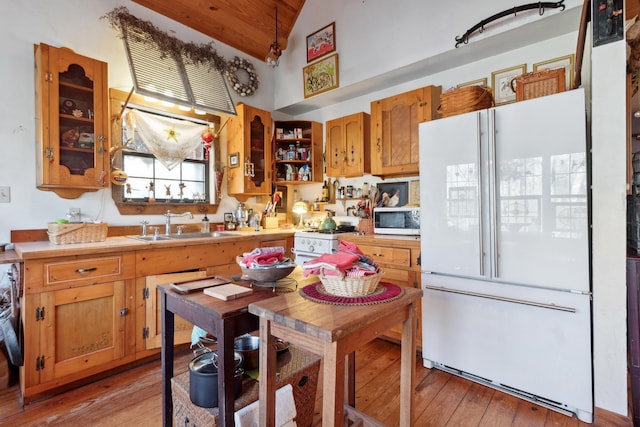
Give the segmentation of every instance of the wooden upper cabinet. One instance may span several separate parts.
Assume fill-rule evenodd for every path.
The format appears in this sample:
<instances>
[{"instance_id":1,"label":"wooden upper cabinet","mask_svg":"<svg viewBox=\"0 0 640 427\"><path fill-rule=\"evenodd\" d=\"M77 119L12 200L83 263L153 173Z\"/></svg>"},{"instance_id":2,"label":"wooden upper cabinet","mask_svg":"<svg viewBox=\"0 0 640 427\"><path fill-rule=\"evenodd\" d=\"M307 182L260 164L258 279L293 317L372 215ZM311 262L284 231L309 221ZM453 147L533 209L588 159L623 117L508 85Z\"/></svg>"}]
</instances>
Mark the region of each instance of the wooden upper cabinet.
<instances>
[{"instance_id":1,"label":"wooden upper cabinet","mask_svg":"<svg viewBox=\"0 0 640 427\"><path fill-rule=\"evenodd\" d=\"M228 152L229 162L234 158L237 163L233 164L227 163L228 171L228 193L241 200L257 195L269 195L271 191L271 155L272 121L270 112L262 110L241 103L236 106L237 116L230 119L227 125Z\"/></svg>"},{"instance_id":2,"label":"wooden upper cabinet","mask_svg":"<svg viewBox=\"0 0 640 427\"><path fill-rule=\"evenodd\" d=\"M326 175L334 177L340 176L349 177L358 177L370 172L370 115L365 113L357 113L326 122Z\"/></svg>"},{"instance_id":3,"label":"wooden upper cabinet","mask_svg":"<svg viewBox=\"0 0 640 427\"><path fill-rule=\"evenodd\" d=\"M371 102L371 174L384 177L389 176L409 176L418 174L419 158L418 124L438 118L437 109L441 92L441 86L429 86Z\"/></svg>"},{"instance_id":4,"label":"wooden upper cabinet","mask_svg":"<svg viewBox=\"0 0 640 427\"><path fill-rule=\"evenodd\" d=\"M108 126L107 63L76 54L67 48L56 48L43 44L35 45L35 85L37 164L37 188L48 191L53 191L61 197L69 199L76 198L86 192L93 192L108 186Z\"/></svg>"}]
</instances>

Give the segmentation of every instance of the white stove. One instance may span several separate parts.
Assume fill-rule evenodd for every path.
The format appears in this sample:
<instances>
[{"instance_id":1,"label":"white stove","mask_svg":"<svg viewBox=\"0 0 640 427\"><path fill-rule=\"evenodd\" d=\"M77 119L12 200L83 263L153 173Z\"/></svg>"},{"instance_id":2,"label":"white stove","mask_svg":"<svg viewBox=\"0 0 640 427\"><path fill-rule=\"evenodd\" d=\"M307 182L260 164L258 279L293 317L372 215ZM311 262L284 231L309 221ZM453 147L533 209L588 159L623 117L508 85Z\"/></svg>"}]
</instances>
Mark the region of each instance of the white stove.
<instances>
[{"instance_id":1,"label":"white stove","mask_svg":"<svg viewBox=\"0 0 640 427\"><path fill-rule=\"evenodd\" d=\"M340 231L299 231L294 234L294 244L295 264L300 265L307 261L318 257L323 254L336 252L339 244L338 235L344 233Z\"/></svg>"}]
</instances>

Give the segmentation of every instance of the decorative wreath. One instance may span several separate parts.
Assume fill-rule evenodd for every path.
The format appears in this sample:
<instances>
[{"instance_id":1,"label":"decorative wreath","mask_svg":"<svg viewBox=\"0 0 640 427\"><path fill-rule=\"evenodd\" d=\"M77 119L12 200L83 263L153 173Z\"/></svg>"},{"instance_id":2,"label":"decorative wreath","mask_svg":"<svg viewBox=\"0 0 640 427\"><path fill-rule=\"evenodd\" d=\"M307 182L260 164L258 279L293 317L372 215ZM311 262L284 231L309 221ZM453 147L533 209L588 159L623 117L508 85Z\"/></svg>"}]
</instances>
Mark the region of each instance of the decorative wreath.
<instances>
[{"instance_id":1,"label":"decorative wreath","mask_svg":"<svg viewBox=\"0 0 640 427\"><path fill-rule=\"evenodd\" d=\"M237 92L241 96L248 96L252 95L257 91L259 83L256 72L252 64L248 61L242 58L237 57L227 63L227 69L225 70L225 74L232 86L232 89ZM238 77L238 70L243 70L248 74L249 82L244 84Z\"/></svg>"}]
</instances>

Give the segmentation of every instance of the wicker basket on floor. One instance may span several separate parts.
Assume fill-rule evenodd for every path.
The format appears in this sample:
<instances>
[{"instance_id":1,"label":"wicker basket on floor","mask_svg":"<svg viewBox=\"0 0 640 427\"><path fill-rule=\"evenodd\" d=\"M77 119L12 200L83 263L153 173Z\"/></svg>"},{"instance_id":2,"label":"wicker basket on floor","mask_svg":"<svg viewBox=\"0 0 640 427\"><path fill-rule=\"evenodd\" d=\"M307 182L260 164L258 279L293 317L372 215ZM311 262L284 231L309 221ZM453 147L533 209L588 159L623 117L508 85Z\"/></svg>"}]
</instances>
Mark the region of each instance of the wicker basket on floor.
<instances>
[{"instance_id":1,"label":"wicker basket on floor","mask_svg":"<svg viewBox=\"0 0 640 427\"><path fill-rule=\"evenodd\" d=\"M327 275L324 273L324 269L321 268L319 277L325 291L331 295L348 297L365 296L370 294L375 291L383 275L383 271L379 270L376 274L357 277Z\"/></svg>"},{"instance_id":2,"label":"wicker basket on floor","mask_svg":"<svg viewBox=\"0 0 640 427\"><path fill-rule=\"evenodd\" d=\"M447 117L488 108L494 106L494 100L490 89L475 85L473 86L467 86L455 89L445 92L440 95L440 105L437 112L443 117Z\"/></svg>"},{"instance_id":3,"label":"wicker basket on floor","mask_svg":"<svg viewBox=\"0 0 640 427\"><path fill-rule=\"evenodd\" d=\"M289 383L293 388L293 394L297 415L295 420L298 427L309 427L313 424L314 412L321 359L317 356L301 350L291 345L288 352L283 352L277 356L276 366L279 374L276 379L276 389ZM218 426L219 408L204 408L194 405L190 398L190 378L188 371L171 378L171 383L174 425L179 426ZM234 401L234 410L238 410L258 400L259 396L259 385L257 381L245 376L242 387L242 392Z\"/></svg>"},{"instance_id":4,"label":"wicker basket on floor","mask_svg":"<svg viewBox=\"0 0 640 427\"><path fill-rule=\"evenodd\" d=\"M66 244L79 243L100 242L106 240L108 228L107 223L71 223L67 224L53 223L49 223L47 233L51 242L55 244Z\"/></svg>"}]
</instances>

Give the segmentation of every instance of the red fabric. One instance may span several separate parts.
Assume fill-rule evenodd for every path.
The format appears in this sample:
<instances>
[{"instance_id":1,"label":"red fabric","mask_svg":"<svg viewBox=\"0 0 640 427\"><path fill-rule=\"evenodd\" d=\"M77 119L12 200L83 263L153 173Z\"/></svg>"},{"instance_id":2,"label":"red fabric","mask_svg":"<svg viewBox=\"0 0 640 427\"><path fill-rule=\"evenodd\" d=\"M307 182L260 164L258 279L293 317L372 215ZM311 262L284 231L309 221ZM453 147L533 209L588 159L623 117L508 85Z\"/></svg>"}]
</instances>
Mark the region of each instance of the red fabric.
<instances>
[{"instance_id":1,"label":"red fabric","mask_svg":"<svg viewBox=\"0 0 640 427\"><path fill-rule=\"evenodd\" d=\"M339 243L338 249L337 250L339 251L355 253L360 255L364 255L362 251L359 249L355 243L343 240L342 239Z\"/></svg>"},{"instance_id":2,"label":"red fabric","mask_svg":"<svg viewBox=\"0 0 640 427\"><path fill-rule=\"evenodd\" d=\"M344 275L348 269L352 267L353 263L360 258L356 255L350 254L342 252L338 252L333 254L324 254L312 260L303 263L304 273L305 276L312 274L318 274L320 268L322 268L337 271Z\"/></svg>"}]
</instances>

